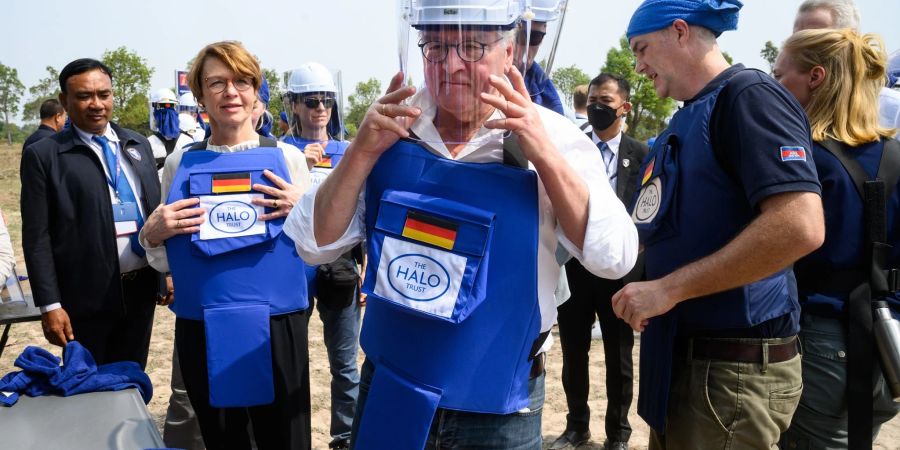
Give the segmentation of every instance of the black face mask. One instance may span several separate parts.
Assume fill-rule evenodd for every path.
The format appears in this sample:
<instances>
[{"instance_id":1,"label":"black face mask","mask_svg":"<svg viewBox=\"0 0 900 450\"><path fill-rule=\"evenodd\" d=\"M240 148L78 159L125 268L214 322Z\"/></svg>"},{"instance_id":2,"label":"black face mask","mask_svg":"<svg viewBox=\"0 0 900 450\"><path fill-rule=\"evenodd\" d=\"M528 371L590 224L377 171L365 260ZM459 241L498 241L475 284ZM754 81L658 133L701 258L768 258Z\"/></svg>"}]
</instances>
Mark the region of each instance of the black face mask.
<instances>
[{"instance_id":1,"label":"black face mask","mask_svg":"<svg viewBox=\"0 0 900 450\"><path fill-rule=\"evenodd\" d=\"M592 103L587 106L588 121L594 129L600 131L609 128L619 117L616 112L616 109L613 108L601 103Z\"/></svg>"}]
</instances>

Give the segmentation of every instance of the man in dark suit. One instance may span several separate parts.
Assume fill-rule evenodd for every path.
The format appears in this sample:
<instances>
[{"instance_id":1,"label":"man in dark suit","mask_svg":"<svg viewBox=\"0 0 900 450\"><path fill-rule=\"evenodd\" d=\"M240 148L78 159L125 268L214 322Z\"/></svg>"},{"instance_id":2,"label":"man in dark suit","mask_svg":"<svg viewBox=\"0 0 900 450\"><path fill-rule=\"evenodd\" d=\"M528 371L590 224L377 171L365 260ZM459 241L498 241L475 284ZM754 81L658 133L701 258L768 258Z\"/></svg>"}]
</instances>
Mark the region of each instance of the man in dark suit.
<instances>
[{"instance_id":1,"label":"man in dark suit","mask_svg":"<svg viewBox=\"0 0 900 450\"><path fill-rule=\"evenodd\" d=\"M626 449L632 430L627 418L632 399L633 387L633 373L632 350L634 341L631 326L616 317L612 309L611 298L624 284L641 278L643 271L643 258L639 256L636 267L621 280L602 279L592 275L575 259L565 264L572 297L558 308L558 323L563 359L562 380L569 410L565 432L551 445L551 449L575 448L590 439L588 396L589 387L588 368L592 324L598 316L602 333L606 367L606 392L608 400L605 425L606 436L605 449ZM639 181L639 169L648 152L647 146L622 133L625 118L631 109L629 83L619 76L603 73L592 80L589 85L587 113L592 130L588 135L601 151L610 183L620 199L628 207Z\"/></svg>"},{"instance_id":2,"label":"man in dark suit","mask_svg":"<svg viewBox=\"0 0 900 450\"><path fill-rule=\"evenodd\" d=\"M51 136L62 130L67 118L65 110L57 99L48 99L41 103L39 112L40 120L40 124L37 130L28 137L24 142L23 149L40 140L46 137Z\"/></svg>"},{"instance_id":3,"label":"man in dark suit","mask_svg":"<svg viewBox=\"0 0 900 450\"><path fill-rule=\"evenodd\" d=\"M98 364L126 360L146 364L154 311L160 284L159 274L149 266L136 236L145 218L160 202L160 186L150 145L143 136L110 123L113 105L112 72L100 62L92 59L79 59L68 64L59 75L61 91L59 98L70 116L72 127L26 147L21 162L21 206L23 226L23 247L35 304L41 309L44 334L51 344L62 345L75 339L91 351Z\"/></svg>"}]
</instances>

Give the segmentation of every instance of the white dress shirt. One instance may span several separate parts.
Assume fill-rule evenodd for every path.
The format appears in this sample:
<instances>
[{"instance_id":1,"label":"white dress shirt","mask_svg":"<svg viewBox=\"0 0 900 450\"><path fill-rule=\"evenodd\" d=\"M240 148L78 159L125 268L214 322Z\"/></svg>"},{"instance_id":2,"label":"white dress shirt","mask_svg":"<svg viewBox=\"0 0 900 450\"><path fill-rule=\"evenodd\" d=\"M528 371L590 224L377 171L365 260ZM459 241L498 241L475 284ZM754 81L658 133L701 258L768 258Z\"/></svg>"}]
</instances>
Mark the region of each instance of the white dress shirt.
<instances>
[{"instance_id":1,"label":"white dress shirt","mask_svg":"<svg viewBox=\"0 0 900 450\"><path fill-rule=\"evenodd\" d=\"M283 142L277 142L278 148L282 150L291 179L285 181L293 184L305 192L311 184L309 172L305 157L297 147ZM186 148L181 148L176 150L166 158L162 176L161 195L161 203L166 204L171 185ZM165 245L157 247L150 247L142 232L140 236L140 243L146 250L149 264L160 273L170 272ZM254 139L231 146L223 145L209 145L206 150L222 153L233 153L259 147L259 139Z\"/></svg>"},{"instance_id":2,"label":"white dress shirt","mask_svg":"<svg viewBox=\"0 0 900 450\"><path fill-rule=\"evenodd\" d=\"M566 239L558 223L550 200L540 179L538 186L539 203L538 292L542 319L541 331L549 330L556 318L556 306L554 294L559 278L560 267L555 255L560 244L591 272L604 278L617 279L628 273L635 263L638 250L637 231L625 209L609 185L599 151L572 122L552 111L536 105L548 135L563 157L587 185L589 192L589 211L583 251ZM360 195L356 213L342 236L333 243L319 248L314 237L314 209L317 187L306 193L288 217L284 230L295 242L300 255L308 264L320 264L333 261L365 238L365 211L364 194ZM431 152L444 158L477 163L503 162L503 130L480 129L467 146L454 158L444 145L433 123L436 112L436 106L427 90L423 88L409 102L423 111L411 129ZM495 112L490 119L501 118L500 112Z\"/></svg>"}]
</instances>

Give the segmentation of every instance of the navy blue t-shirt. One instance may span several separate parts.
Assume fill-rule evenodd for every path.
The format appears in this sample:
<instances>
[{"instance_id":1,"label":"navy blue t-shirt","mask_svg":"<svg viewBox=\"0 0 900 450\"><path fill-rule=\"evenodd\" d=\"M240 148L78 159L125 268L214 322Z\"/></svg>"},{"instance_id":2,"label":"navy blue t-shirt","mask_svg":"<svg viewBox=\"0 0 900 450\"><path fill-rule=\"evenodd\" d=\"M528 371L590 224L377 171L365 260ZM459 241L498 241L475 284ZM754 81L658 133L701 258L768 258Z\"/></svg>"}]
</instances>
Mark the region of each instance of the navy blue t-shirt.
<instances>
[{"instance_id":1,"label":"navy blue t-shirt","mask_svg":"<svg viewBox=\"0 0 900 450\"><path fill-rule=\"evenodd\" d=\"M724 71L703 88L695 98L699 98L716 89L729 77L729 82L719 95L710 119L710 138L714 152L722 167L739 185L751 206L758 209L759 202L770 196L787 192L808 192L821 193L821 188L812 158L810 127L805 112L793 96L771 77L759 71L745 69L743 65L737 64ZM708 337L737 337L770 338L791 336L797 333L799 311L769 320L749 329L723 330L702 333ZM791 282L791 294L796 298L796 284Z\"/></svg>"}]
</instances>

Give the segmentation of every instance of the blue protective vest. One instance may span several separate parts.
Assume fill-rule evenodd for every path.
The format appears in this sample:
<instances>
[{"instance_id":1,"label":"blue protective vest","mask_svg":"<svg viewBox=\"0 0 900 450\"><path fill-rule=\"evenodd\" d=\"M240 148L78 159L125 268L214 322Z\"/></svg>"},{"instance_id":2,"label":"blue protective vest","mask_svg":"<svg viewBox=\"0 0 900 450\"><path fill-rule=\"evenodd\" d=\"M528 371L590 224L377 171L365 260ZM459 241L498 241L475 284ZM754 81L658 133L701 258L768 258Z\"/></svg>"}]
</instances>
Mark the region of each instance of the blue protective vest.
<instances>
[{"instance_id":1,"label":"blue protective vest","mask_svg":"<svg viewBox=\"0 0 900 450\"><path fill-rule=\"evenodd\" d=\"M438 157L413 142L400 141L382 155L367 180L365 197L368 256L369 262L364 289L369 299L361 333L361 346L376 367L356 442L356 449L422 449L437 408L508 415L528 405L528 382L533 345L540 332L540 313L537 295L538 202L536 173L500 164L465 163Z\"/></svg>"},{"instance_id":2,"label":"blue protective vest","mask_svg":"<svg viewBox=\"0 0 900 450\"><path fill-rule=\"evenodd\" d=\"M314 167L310 170L311 186L317 186L322 183L341 160L349 144L345 141L330 140L325 148L325 157L322 162ZM305 265L306 274L308 285L308 294L311 298L317 294L316 283L317 269L318 265ZM317 143L320 141L306 139L301 137L289 136L285 136L284 142L295 146L303 152L306 146L313 143Z\"/></svg>"},{"instance_id":3,"label":"blue protective vest","mask_svg":"<svg viewBox=\"0 0 900 450\"><path fill-rule=\"evenodd\" d=\"M176 235L165 242L174 284L178 286L178 299L170 306L178 318L205 321L211 405L219 407L248 406L271 403L274 398L269 331L269 316L308 309L305 272L292 241L282 231L284 218L265 222L265 232L258 235L201 240L198 233L190 235ZM267 168L287 181L291 179L281 150L273 147L261 147L234 153L222 153L200 150L185 151L175 175L167 203L192 197L229 194L216 194L213 187L214 179L230 173L249 176L249 184L273 184L261 173ZM241 221L240 214L246 214L250 221L255 221L256 213L251 206L229 202L208 211L207 221L223 218L243 229L247 221Z\"/></svg>"},{"instance_id":4,"label":"blue protective vest","mask_svg":"<svg viewBox=\"0 0 900 450\"><path fill-rule=\"evenodd\" d=\"M728 83L727 79L717 89L685 106L675 114L668 127L655 142L641 169L641 186L631 210L644 249L647 280L659 279L681 267L721 249L758 215L736 182L721 166L709 141L709 122L718 96ZM652 319L642 334L640 365L641 377L638 412L655 430L662 432L665 428L665 417L671 379L674 338L678 335L702 335L703 331L748 328L799 309L790 270L783 270L765 279L731 290L682 302L667 314Z\"/></svg>"}]
</instances>

